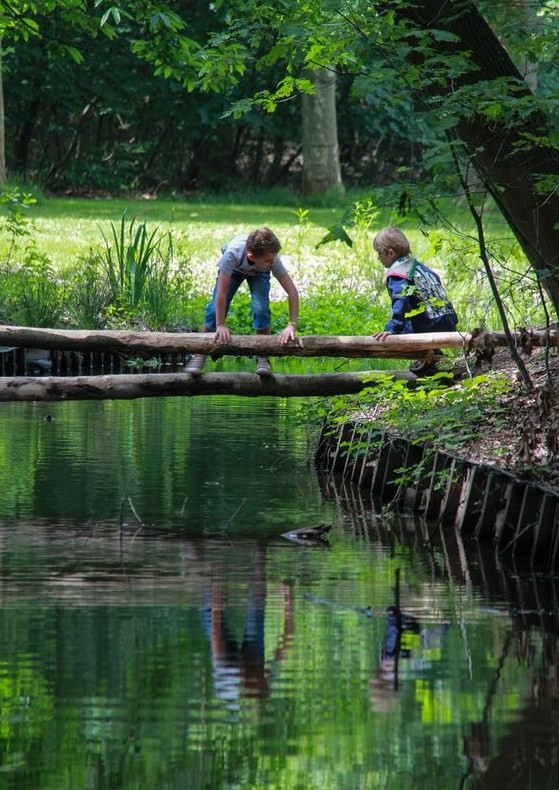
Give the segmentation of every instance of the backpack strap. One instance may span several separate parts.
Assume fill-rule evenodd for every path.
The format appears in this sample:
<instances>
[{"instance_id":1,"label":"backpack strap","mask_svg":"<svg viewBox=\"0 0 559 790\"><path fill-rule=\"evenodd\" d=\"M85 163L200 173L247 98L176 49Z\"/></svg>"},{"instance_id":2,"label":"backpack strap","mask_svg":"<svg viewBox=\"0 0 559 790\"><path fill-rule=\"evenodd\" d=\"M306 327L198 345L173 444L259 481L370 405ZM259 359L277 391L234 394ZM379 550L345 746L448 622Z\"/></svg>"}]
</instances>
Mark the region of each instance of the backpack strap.
<instances>
[{"instance_id":1,"label":"backpack strap","mask_svg":"<svg viewBox=\"0 0 559 790\"><path fill-rule=\"evenodd\" d=\"M418 265L418 260L414 258L413 261L412 266L410 270L409 277L410 282L413 282L416 271L419 264Z\"/></svg>"}]
</instances>

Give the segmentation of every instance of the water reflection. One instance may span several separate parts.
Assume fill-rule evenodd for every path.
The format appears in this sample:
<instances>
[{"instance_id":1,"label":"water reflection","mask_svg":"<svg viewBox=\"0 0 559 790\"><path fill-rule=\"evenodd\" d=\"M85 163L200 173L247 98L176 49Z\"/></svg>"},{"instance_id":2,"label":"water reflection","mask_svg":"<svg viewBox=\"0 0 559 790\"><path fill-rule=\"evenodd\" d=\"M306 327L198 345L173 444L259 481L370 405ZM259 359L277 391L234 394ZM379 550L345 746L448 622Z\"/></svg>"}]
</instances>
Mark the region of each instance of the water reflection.
<instances>
[{"instance_id":1,"label":"water reflection","mask_svg":"<svg viewBox=\"0 0 559 790\"><path fill-rule=\"evenodd\" d=\"M395 591L395 604L387 607L385 615L385 631L382 643L378 672L370 682L370 698L375 710L382 711L389 709L396 700L396 695L392 692L398 692L400 684L400 661L413 662L417 667L417 662L422 660L418 655L422 653L421 644L422 631L419 619L415 616L402 611L400 607L400 568L396 570Z\"/></svg>"},{"instance_id":2,"label":"water reflection","mask_svg":"<svg viewBox=\"0 0 559 790\"><path fill-rule=\"evenodd\" d=\"M57 410L50 425L32 408L0 413L4 439L0 465L0 788L93 788L348 788L549 787L558 785L559 635L558 579L502 563L494 553L435 525L386 513L362 491L333 478L319 479L306 461L306 436L283 407L240 403L177 403L118 408ZM328 547L285 540L284 532L329 523ZM58 437L43 431L62 424Z\"/></svg>"},{"instance_id":3,"label":"water reflection","mask_svg":"<svg viewBox=\"0 0 559 790\"><path fill-rule=\"evenodd\" d=\"M229 708L239 710L239 699L243 696L264 699L270 695L271 681L285 655L294 632L293 605L293 590L290 582L281 585L279 591L283 604L281 615L283 622L282 631L272 657L266 660L265 642L266 575L265 547L257 545L246 591L246 606L241 638L236 636L228 605L226 590L222 575L212 578L204 593L203 618L204 630L211 646L211 652L214 686L217 697L226 702ZM235 600L233 606L238 607L239 602Z\"/></svg>"},{"instance_id":4,"label":"water reflection","mask_svg":"<svg viewBox=\"0 0 559 790\"><path fill-rule=\"evenodd\" d=\"M387 713L400 704L403 678L400 671L402 658L406 665L406 675L417 682L426 667L414 658L424 654L441 662L441 650L452 651L452 632L458 628L467 658L466 665L471 685L480 684L478 715L466 715L461 728L464 769L457 782L459 787L492 788L498 786L514 788L539 788L555 786L559 783L557 717L559 697L559 635L558 578L540 575L532 568L515 561L512 565L503 565L491 548L465 542L451 529L421 521L379 519L372 500L342 480L326 477L321 480L322 493L336 501L341 517L358 536L375 534L395 554L404 547L421 552L420 561L428 568L433 579L444 579L460 593L460 609L454 617L430 630L435 637L430 647L422 644L425 630L416 617L406 615L396 606L389 608L379 670L371 682L371 701L377 711ZM476 655L480 645L485 646L487 663L482 682ZM475 609L468 613L462 609L462 595L467 591L475 602ZM510 684L515 672L526 673L522 678ZM444 786L436 778L424 786ZM398 569L396 575L396 602L398 599ZM406 646L406 630L412 635ZM453 715L459 719L461 712L458 708Z\"/></svg>"},{"instance_id":5,"label":"water reflection","mask_svg":"<svg viewBox=\"0 0 559 790\"><path fill-rule=\"evenodd\" d=\"M258 404L238 403L233 410L227 398L193 399L172 398L163 400L37 404L2 404L0 411L0 433L3 450L0 454L0 518L35 518L96 523L115 522L162 532L178 531L192 535L214 532L244 534L276 535L287 530L308 525L308 518L318 522L325 511L313 472L308 467L304 429L287 418L286 403L274 398L259 399ZM49 413L53 417L49 423L43 418Z\"/></svg>"}]
</instances>

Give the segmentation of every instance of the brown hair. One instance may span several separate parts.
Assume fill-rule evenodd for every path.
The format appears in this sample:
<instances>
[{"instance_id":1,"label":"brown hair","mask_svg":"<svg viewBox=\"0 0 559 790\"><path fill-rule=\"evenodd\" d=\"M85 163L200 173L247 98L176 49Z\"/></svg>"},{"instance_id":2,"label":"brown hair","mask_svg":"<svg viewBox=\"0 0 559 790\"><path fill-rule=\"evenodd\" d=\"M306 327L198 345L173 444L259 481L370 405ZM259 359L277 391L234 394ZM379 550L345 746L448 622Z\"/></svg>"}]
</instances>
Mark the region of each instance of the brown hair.
<instances>
[{"instance_id":1,"label":"brown hair","mask_svg":"<svg viewBox=\"0 0 559 790\"><path fill-rule=\"evenodd\" d=\"M246 248L256 259L268 253L278 253L281 248L281 243L273 232L268 227L261 227L250 233L246 242Z\"/></svg>"},{"instance_id":2,"label":"brown hair","mask_svg":"<svg viewBox=\"0 0 559 790\"><path fill-rule=\"evenodd\" d=\"M410 245L408 240L404 233L397 228L393 227L389 227L380 231L373 239L373 247L377 253L384 250L391 249L395 252L398 257L405 255L410 254Z\"/></svg>"}]
</instances>

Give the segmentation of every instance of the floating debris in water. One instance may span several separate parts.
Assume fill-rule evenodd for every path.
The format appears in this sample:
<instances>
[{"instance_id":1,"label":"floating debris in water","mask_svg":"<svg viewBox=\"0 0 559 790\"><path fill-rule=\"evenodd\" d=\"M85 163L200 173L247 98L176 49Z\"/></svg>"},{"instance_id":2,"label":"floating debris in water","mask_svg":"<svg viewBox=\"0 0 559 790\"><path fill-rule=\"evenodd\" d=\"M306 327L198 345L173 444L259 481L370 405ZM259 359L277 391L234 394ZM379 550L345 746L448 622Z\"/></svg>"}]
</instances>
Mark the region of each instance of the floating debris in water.
<instances>
[{"instance_id":1,"label":"floating debris in water","mask_svg":"<svg viewBox=\"0 0 559 790\"><path fill-rule=\"evenodd\" d=\"M301 544L306 545L318 544L321 545L329 545L327 538L327 536L331 529L331 525L323 523L322 524L312 527L303 528L282 533L282 537Z\"/></svg>"}]
</instances>

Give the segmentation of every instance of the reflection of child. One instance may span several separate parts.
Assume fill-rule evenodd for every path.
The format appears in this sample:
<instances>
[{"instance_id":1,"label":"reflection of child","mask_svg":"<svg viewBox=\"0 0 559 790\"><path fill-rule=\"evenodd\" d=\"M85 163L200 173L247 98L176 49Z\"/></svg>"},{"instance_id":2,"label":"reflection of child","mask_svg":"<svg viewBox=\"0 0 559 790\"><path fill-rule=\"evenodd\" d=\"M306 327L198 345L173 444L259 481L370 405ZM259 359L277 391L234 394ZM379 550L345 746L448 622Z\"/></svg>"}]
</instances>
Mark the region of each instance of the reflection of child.
<instances>
[{"instance_id":1,"label":"reflection of child","mask_svg":"<svg viewBox=\"0 0 559 790\"><path fill-rule=\"evenodd\" d=\"M244 633L240 643L233 635L227 623L221 585L215 585L212 590L211 603L204 610L203 616L204 626L212 648L213 672L217 695L236 709L243 688L249 696L266 697L268 692L264 658L264 612L265 602L264 589L261 585L249 590Z\"/></svg>"},{"instance_id":2,"label":"reflection of child","mask_svg":"<svg viewBox=\"0 0 559 790\"><path fill-rule=\"evenodd\" d=\"M264 576L259 572L250 578L242 639L237 638L229 622L223 585L219 583L213 583L202 616L204 629L209 640L211 648L213 675L216 694L232 710L238 710L241 697L265 699L268 695L273 672L285 655L294 632L292 588L289 584L283 584L284 628L281 640L268 663L265 659L265 623L266 585Z\"/></svg>"},{"instance_id":3,"label":"reflection of child","mask_svg":"<svg viewBox=\"0 0 559 790\"><path fill-rule=\"evenodd\" d=\"M395 704L399 687L399 659L411 659L413 649L418 647L421 630L419 621L413 616L403 614L397 607L391 606L386 609L386 628L381 650L380 661L377 676L371 679L369 683L369 694L372 706L377 712L388 712Z\"/></svg>"},{"instance_id":4,"label":"reflection of child","mask_svg":"<svg viewBox=\"0 0 559 790\"><path fill-rule=\"evenodd\" d=\"M386 270L386 283L392 306L392 314L383 331L374 334L375 339L383 340L390 334L455 331L458 319L452 304L448 299L439 275L424 264L419 262L412 256L408 239L400 229L390 227L380 231L373 240L373 246Z\"/></svg>"},{"instance_id":5,"label":"reflection of child","mask_svg":"<svg viewBox=\"0 0 559 790\"><path fill-rule=\"evenodd\" d=\"M386 611L386 629L381 652L381 661L400 658L408 658L412 655L412 650L418 640L413 638L413 635L417 636L421 632L419 621L414 617L410 615L404 615L395 606L389 606Z\"/></svg>"}]
</instances>

